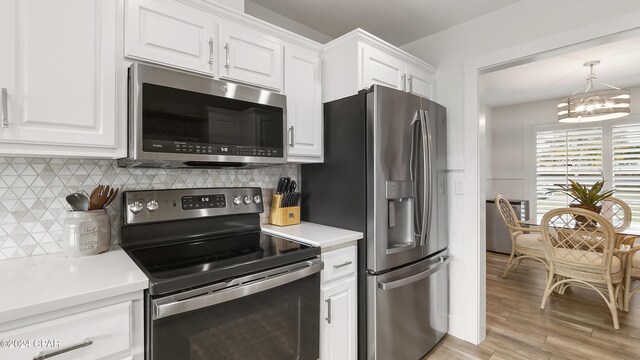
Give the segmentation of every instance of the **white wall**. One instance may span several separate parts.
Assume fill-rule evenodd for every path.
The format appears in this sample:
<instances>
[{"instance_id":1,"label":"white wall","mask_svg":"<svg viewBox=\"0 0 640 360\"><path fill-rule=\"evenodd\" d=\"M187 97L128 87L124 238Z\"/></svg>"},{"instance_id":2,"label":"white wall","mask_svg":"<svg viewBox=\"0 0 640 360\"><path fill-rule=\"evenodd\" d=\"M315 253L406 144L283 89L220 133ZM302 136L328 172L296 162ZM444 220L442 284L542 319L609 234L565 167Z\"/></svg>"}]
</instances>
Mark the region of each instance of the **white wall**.
<instances>
[{"instance_id":1,"label":"white wall","mask_svg":"<svg viewBox=\"0 0 640 360\"><path fill-rule=\"evenodd\" d=\"M526 164L527 158L525 151L528 147L533 145L530 141L533 127L543 124L557 124L557 101L552 100L511 106L493 108L491 120L486 128L486 132L491 141L487 141L487 155L490 165L486 168L487 190L487 199L494 199L496 194L500 193L511 199L518 199L531 200L525 186L525 170L532 164Z\"/></svg>"},{"instance_id":2,"label":"white wall","mask_svg":"<svg viewBox=\"0 0 640 360\"><path fill-rule=\"evenodd\" d=\"M244 9L245 13L265 21L303 36L323 44L328 42L333 39L333 38L305 25L266 8L249 0L244 1Z\"/></svg>"},{"instance_id":3,"label":"white wall","mask_svg":"<svg viewBox=\"0 0 640 360\"><path fill-rule=\"evenodd\" d=\"M522 0L512 5L403 46L403 48L437 67L434 99L448 108L448 143L450 175L449 187L450 213L457 215L450 217L450 252L452 259L450 266L450 334L474 343L482 342L484 335L480 330L484 321L478 307L483 307L484 299L480 297L482 285L471 276L483 271L483 267L478 263L479 251L483 246L478 244L482 225L473 223L482 217L481 209L466 209L477 205L485 195L476 193L477 184L465 184L466 197L460 191L465 178L476 182L475 174L465 174L464 168L471 165L465 163L464 106L465 83L464 62L517 46L519 51L526 53L523 44L531 44L538 41L550 44L545 49L550 50L556 47L557 39L589 39L588 35L601 31L597 27L575 34L576 29L586 29L589 24L624 15L627 24L632 13L640 11L640 0L612 0L608 1L590 0ZM467 226L460 226L459 221L470 216L474 217ZM531 48L544 48L540 42ZM478 148L469 148L468 152L478 152ZM606 29L615 26L608 23Z\"/></svg>"},{"instance_id":4,"label":"white wall","mask_svg":"<svg viewBox=\"0 0 640 360\"><path fill-rule=\"evenodd\" d=\"M562 126L557 120L557 109L558 99L516 105L492 108L492 115L487 127L487 137L493 139L487 142L487 153L488 163L486 176L487 180L487 199L495 198L496 194L500 193L512 199L520 199L529 200L532 206L530 214L533 214L533 203L535 199L535 131L538 126ZM640 106L631 106L631 115L614 121L619 122L631 119L640 119ZM632 99L640 99L640 87L629 88ZM603 122L580 124L586 126L597 126Z\"/></svg>"}]
</instances>

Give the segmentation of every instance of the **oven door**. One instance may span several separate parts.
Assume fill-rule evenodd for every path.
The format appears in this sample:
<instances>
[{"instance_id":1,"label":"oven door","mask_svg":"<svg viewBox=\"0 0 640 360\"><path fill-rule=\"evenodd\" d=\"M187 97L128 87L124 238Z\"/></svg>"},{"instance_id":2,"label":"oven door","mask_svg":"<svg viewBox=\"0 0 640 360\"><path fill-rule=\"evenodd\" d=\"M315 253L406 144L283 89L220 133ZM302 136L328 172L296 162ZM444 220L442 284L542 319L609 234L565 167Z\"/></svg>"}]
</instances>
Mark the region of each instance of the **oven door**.
<instances>
[{"instance_id":1,"label":"oven door","mask_svg":"<svg viewBox=\"0 0 640 360\"><path fill-rule=\"evenodd\" d=\"M320 276L324 264L317 259L287 266L170 296L155 299L147 294L146 316L147 320L146 337L147 359L152 360L267 359L280 360L319 359Z\"/></svg>"},{"instance_id":2,"label":"oven door","mask_svg":"<svg viewBox=\"0 0 640 360\"><path fill-rule=\"evenodd\" d=\"M239 167L249 164L277 164L286 162L286 96L277 93L158 67L135 63L130 67L129 100L129 161L134 164L140 162L160 162L181 164L193 166L205 166L209 163Z\"/></svg>"}]
</instances>

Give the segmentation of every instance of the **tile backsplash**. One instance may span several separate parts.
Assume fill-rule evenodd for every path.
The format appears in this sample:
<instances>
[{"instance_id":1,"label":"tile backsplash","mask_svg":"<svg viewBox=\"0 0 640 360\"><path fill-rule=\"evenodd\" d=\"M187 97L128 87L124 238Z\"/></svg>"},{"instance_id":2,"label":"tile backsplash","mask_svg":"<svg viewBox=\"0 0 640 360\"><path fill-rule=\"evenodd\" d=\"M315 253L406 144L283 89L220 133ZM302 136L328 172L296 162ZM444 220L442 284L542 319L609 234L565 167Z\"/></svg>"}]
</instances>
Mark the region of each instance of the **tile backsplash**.
<instances>
[{"instance_id":1,"label":"tile backsplash","mask_svg":"<svg viewBox=\"0 0 640 360\"><path fill-rule=\"evenodd\" d=\"M266 223L271 199L271 189L275 187L279 177L284 176L299 179L300 169L298 165L291 164L246 170L191 169L187 170L163 169L138 169L118 168L116 160L72 159L14 158L0 157L0 260L58 252L62 251L61 244L62 227L66 212L70 207L64 199L68 194L83 189L89 193L98 184L105 184L117 187L122 191L130 190L243 186L254 186L263 188L265 211L262 215L262 221ZM121 198L120 195L108 209L112 224L112 242L118 242L121 223Z\"/></svg>"}]
</instances>

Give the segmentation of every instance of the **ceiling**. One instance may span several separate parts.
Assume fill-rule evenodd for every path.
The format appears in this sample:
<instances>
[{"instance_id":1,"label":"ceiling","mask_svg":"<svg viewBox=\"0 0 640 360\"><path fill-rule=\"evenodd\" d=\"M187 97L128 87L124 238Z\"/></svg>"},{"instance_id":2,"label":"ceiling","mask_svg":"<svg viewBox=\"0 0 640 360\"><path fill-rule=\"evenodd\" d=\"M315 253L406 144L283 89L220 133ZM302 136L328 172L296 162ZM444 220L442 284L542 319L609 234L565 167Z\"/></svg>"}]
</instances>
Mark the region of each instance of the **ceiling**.
<instances>
[{"instance_id":1,"label":"ceiling","mask_svg":"<svg viewBox=\"0 0 640 360\"><path fill-rule=\"evenodd\" d=\"M600 82L622 88L640 86L640 37L635 37L574 52L538 61L493 72L484 75L485 93L485 102L488 106L495 107L519 104L554 99L559 99L570 95L583 85L590 70L582 65L594 59L602 62L593 69Z\"/></svg>"},{"instance_id":2,"label":"ceiling","mask_svg":"<svg viewBox=\"0 0 640 360\"><path fill-rule=\"evenodd\" d=\"M332 38L336 38L358 27L363 29L395 45L400 46L421 38L427 36L514 3L520 0L399 0L251 0L251 1L282 15L327 35Z\"/></svg>"}]
</instances>

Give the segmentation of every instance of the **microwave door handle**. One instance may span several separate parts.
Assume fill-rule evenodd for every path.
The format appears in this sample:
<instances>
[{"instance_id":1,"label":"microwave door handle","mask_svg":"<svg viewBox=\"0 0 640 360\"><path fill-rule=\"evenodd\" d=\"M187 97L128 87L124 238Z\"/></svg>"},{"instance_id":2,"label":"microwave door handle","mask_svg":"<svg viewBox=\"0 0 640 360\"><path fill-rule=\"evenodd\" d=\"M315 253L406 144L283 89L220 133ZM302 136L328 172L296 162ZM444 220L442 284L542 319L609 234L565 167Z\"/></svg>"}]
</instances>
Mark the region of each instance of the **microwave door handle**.
<instances>
[{"instance_id":1,"label":"microwave door handle","mask_svg":"<svg viewBox=\"0 0 640 360\"><path fill-rule=\"evenodd\" d=\"M410 160L409 166L410 176L410 180L413 184L414 190L414 194L417 194L416 183L417 185L416 178L417 167L416 154L416 131L419 126L421 126L420 117L421 119L420 111L416 111L416 112L412 121L410 124L411 130L411 137ZM421 219L419 204L416 197L413 200L414 208L413 234L416 237L422 238L422 232L418 229L422 229L422 224L419 220Z\"/></svg>"},{"instance_id":2,"label":"microwave door handle","mask_svg":"<svg viewBox=\"0 0 640 360\"><path fill-rule=\"evenodd\" d=\"M189 297L183 300L176 299L172 297L161 298L153 301L153 320L154 320L211 306L267 290L310 276L319 272L324 268L324 262L319 261L308 261L302 264L295 264L285 267L265 272L266 278L257 281L253 281L254 277L263 274L249 275L244 278L238 279L240 283L235 285L230 281L229 286L216 291L206 292L199 296ZM278 271L278 273L272 275L271 271ZM248 283L243 285L243 280Z\"/></svg>"}]
</instances>

